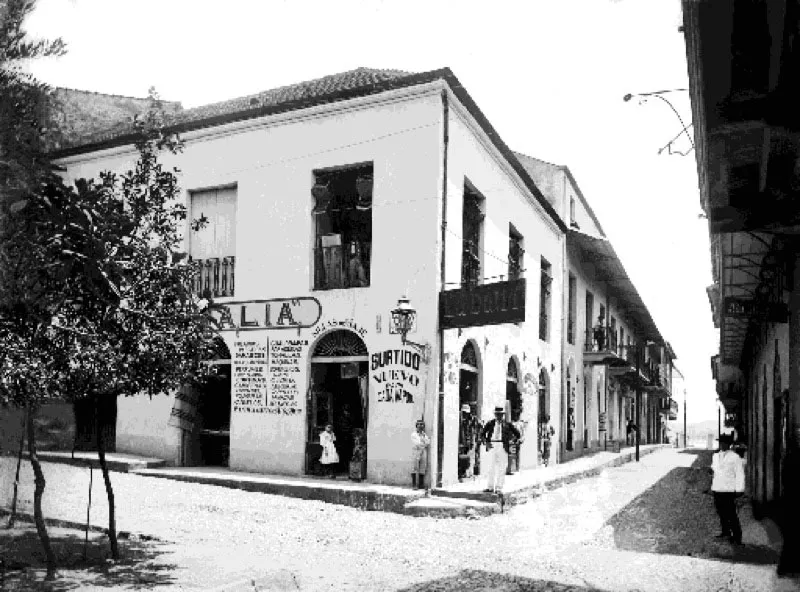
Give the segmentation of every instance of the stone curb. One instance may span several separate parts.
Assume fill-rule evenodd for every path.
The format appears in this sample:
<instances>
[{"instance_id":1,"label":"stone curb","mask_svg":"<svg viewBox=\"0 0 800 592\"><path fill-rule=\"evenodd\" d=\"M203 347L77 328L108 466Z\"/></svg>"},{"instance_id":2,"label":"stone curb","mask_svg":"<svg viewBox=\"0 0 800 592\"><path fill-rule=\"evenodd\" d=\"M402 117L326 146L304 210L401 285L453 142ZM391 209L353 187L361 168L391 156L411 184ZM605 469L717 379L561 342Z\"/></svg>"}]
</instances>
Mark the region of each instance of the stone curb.
<instances>
[{"instance_id":1,"label":"stone curb","mask_svg":"<svg viewBox=\"0 0 800 592\"><path fill-rule=\"evenodd\" d=\"M110 471L126 473L133 473L139 470L151 468L158 468L163 466L167 463L161 460L157 461L123 460L115 460L107 459L106 463ZM47 462L59 464L66 464L71 466L100 468L99 459L95 458L73 458L59 454L56 455L50 454L46 451L36 452L40 462ZM25 452L22 457L29 461L29 453Z\"/></svg>"},{"instance_id":2,"label":"stone curb","mask_svg":"<svg viewBox=\"0 0 800 592\"><path fill-rule=\"evenodd\" d=\"M78 530L86 532L87 528L86 524L73 521L45 517L45 522L47 526L58 528L66 528ZM117 531L117 538L120 540L138 540L164 542L163 540L156 536L139 533L133 533L129 531ZM31 514L18 511L15 514L15 521L35 524L35 517ZM108 528L90 524L88 528L90 531L108 535ZM12 511L8 508L0 507L0 516L10 516Z\"/></svg>"},{"instance_id":3,"label":"stone curb","mask_svg":"<svg viewBox=\"0 0 800 592\"><path fill-rule=\"evenodd\" d=\"M134 474L145 477L151 477L237 489L247 491L320 501L340 505L344 505L367 511L385 511L403 514L408 503L424 497L424 491L411 495L393 494L361 489L340 489L332 487L316 487L303 484L297 485L286 483L272 483L265 481L249 481L241 479L219 478L205 478L191 475L161 474L154 471L135 471Z\"/></svg>"}]
</instances>

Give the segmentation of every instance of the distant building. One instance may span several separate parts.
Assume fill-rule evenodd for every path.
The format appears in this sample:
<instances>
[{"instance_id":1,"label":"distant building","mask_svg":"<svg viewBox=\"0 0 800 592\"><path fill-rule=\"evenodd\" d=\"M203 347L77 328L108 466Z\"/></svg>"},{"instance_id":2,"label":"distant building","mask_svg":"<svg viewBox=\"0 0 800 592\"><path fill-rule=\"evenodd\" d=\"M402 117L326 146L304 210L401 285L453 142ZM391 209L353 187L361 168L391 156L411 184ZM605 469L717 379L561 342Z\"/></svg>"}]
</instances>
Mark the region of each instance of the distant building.
<instances>
[{"instance_id":1,"label":"distant building","mask_svg":"<svg viewBox=\"0 0 800 592\"><path fill-rule=\"evenodd\" d=\"M560 459L564 461L592 452L626 445L626 427L630 419L640 428L640 443L663 443L666 439L666 423L672 408L672 365L675 355L669 344L665 342L569 168L519 154L520 161L556 210L568 223L564 292L563 397L561 403ZM637 417L635 405L637 388L640 394L640 409Z\"/></svg>"}]
</instances>

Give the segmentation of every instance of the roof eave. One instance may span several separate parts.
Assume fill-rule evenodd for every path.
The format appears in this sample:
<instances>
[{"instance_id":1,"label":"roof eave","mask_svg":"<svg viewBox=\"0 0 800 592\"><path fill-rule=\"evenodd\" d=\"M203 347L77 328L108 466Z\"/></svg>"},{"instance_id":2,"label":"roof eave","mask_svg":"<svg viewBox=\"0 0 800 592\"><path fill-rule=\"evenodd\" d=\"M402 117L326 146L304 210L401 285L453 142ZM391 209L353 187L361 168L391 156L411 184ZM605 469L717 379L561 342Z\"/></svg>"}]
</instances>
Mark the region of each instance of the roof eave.
<instances>
[{"instance_id":1,"label":"roof eave","mask_svg":"<svg viewBox=\"0 0 800 592\"><path fill-rule=\"evenodd\" d=\"M563 233L567 233L567 226L546 199L530 176L525 170L460 82L448 67L355 88L341 90L307 99L291 101L277 105L259 107L167 126L165 132L179 134L200 129L302 109L326 103L351 99L376 94L390 90L428 83L440 79L446 82L453 93L476 121L495 147L514 170L534 197ZM129 133L104 140L54 151L49 155L54 159L68 157L132 144L140 138L135 134Z\"/></svg>"}]
</instances>

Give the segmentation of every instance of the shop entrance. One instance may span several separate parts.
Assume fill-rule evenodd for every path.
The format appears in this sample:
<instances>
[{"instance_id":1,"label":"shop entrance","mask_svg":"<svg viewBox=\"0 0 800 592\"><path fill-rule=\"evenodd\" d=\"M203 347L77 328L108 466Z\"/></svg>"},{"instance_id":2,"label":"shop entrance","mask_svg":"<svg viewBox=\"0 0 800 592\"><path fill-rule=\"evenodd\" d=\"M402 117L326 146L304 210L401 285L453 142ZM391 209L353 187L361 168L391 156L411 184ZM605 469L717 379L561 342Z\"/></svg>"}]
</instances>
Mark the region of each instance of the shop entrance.
<instances>
[{"instance_id":1,"label":"shop entrance","mask_svg":"<svg viewBox=\"0 0 800 592\"><path fill-rule=\"evenodd\" d=\"M479 393L479 373L477 355L472 342L467 342L462 350L460 359L459 388L458 477L462 479L471 477L480 474L480 454L479 437L481 426L480 420L481 408Z\"/></svg>"},{"instance_id":2,"label":"shop entrance","mask_svg":"<svg viewBox=\"0 0 800 592\"><path fill-rule=\"evenodd\" d=\"M364 478L367 449L366 434L368 411L368 351L363 341L355 333L345 330L337 330L324 335L313 348L309 390L306 455L306 474L320 475L328 471L334 474L360 474L360 478ZM332 425L339 462L325 468L321 463L322 449L320 435L328 424Z\"/></svg>"},{"instance_id":3,"label":"shop entrance","mask_svg":"<svg viewBox=\"0 0 800 592\"><path fill-rule=\"evenodd\" d=\"M229 349L221 339L215 339L216 359L207 363L214 366L214 373L204 378L202 384L187 385L177 393L169 424L181 428L181 466L229 466L230 445L231 391L231 357Z\"/></svg>"}]
</instances>

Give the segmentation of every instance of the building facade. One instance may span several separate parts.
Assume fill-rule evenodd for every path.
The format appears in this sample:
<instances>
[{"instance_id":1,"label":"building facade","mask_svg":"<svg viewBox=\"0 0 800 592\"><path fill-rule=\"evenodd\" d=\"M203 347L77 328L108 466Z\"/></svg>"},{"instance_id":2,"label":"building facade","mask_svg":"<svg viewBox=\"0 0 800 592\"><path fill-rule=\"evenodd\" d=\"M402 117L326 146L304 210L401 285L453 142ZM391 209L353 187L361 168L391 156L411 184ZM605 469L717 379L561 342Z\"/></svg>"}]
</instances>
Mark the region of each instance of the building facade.
<instances>
[{"instance_id":1,"label":"building facade","mask_svg":"<svg viewBox=\"0 0 800 592\"><path fill-rule=\"evenodd\" d=\"M797 363L800 356L800 293L796 279L800 270L797 237L800 220L797 195L800 179L797 163L800 147L796 81L799 66L793 44L797 28L798 2L788 2L776 11L770 3L686 1L682 3L701 206L709 222L713 282L707 289L715 325L720 331L720 352L710 360L718 396L725 410L724 426L746 445L747 490L757 516L773 514L781 524L785 539L781 570L795 562L798 547L797 474L800 433L800 374Z\"/></svg>"},{"instance_id":2,"label":"building facade","mask_svg":"<svg viewBox=\"0 0 800 592\"><path fill-rule=\"evenodd\" d=\"M640 443L663 443L666 439L666 425L672 404L671 375L675 353L661 335L569 168L516 154L559 214L569 225L566 242L563 299L562 400L560 406L559 458L565 461L596 451L618 449L635 442L627 427L630 420L640 428ZM637 390L639 394L639 411L637 416Z\"/></svg>"},{"instance_id":3,"label":"building facade","mask_svg":"<svg viewBox=\"0 0 800 592\"><path fill-rule=\"evenodd\" d=\"M375 483L408 484L411 470L411 435L416 420L423 419L431 439L429 478L437 485L458 480L462 405L467 404L482 422L489 419L496 405L504 405L515 420L535 427L542 402L557 419L561 397L561 283L566 226L449 70L414 75L361 69L263 94L176 112L171 124L185 142L182 153L163 156L164 165L177 167L190 220L203 216L209 224L198 230L185 229L186 248L198 268L196 293L214 300L221 325L217 377L201 390L118 400L116 451L161 457L176 465L221 465L240 470L296 475L319 473L319 434L332 423L341 464ZM109 134L60 148L56 160L67 178L96 177L101 170L125 171L136 161L129 136ZM405 339L394 331L391 312L404 295L416 311L416 323ZM520 446L519 465L530 468L539 462L534 438Z\"/></svg>"}]
</instances>

